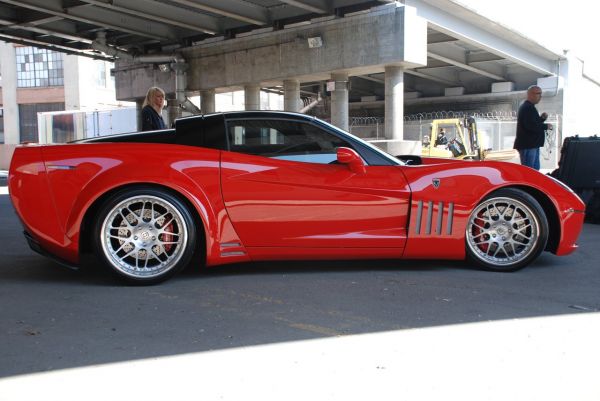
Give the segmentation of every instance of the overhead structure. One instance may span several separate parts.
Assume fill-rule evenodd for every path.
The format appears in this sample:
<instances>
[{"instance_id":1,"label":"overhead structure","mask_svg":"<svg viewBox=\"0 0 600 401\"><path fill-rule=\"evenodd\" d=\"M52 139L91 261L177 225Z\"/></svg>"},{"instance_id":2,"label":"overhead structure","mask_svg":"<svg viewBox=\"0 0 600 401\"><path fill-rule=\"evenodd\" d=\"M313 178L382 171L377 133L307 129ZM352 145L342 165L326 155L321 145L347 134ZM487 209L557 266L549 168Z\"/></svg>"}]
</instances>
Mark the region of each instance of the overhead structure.
<instances>
[{"instance_id":1,"label":"overhead structure","mask_svg":"<svg viewBox=\"0 0 600 401\"><path fill-rule=\"evenodd\" d=\"M295 23L308 23L318 17L333 16L339 17L366 10L374 6L394 2L388 0L110 0L0 0L0 40L101 59L116 60L123 54L138 56L175 51L192 46L207 39L221 37L227 39L260 28L277 29ZM544 51L538 46L515 46L515 37L506 37L506 30L485 19L454 2L445 0L404 0L404 4L416 7L420 16L428 20L428 62L426 67L405 71L416 79L416 83L406 82L406 89L417 86L421 79L438 86L463 86L474 80L483 80L487 83L508 80L509 70L515 66L524 66L539 75L552 75L557 73L555 63L556 56ZM383 74L376 76L369 74L366 79L374 78L383 82ZM96 46L100 34L103 40ZM464 24L465 18L473 24ZM104 51L99 51L99 46L104 46Z\"/></svg>"},{"instance_id":2,"label":"overhead structure","mask_svg":"<svg viewBox=\"0 0 600 401\"><path fill-rule=\"evenodd\" d=\"M214 36L230 36L259 27L276 26L309 19L321 15L341 15L390 1L338 0L281 0L260 0L252 2L241 0L23 0L0 0L0 40L48 48L89 57L115 59L114 55L105 55L95 50L91 45L95 40L98 32L103 30L108 45L133 54L144 54L190 46L196 42Z\"/></svg>"},{"instance_id":3,"label":"overhead structure","mask_svg":"<svg viewBox=\"0 0 600 401\"><path fill-rule=\"evenodd\" d=\"M159 85L182 106L186 96L204 94L203 111L214 109L214 93L245 89L250 107L257 107L257 91L278 91L284 94L288 110L301 110L301 103L310 104L335 81L335 92L328 90L330 99L345 99L328 105L329 110L345 122L348 108L373 106L390 113L402 104L409 114L419 107L442 107L450 102L504 98L506 103L514 102L529 84L544 80L546 90L557 94L566 76L578 75L574 68L568 68L564 54L552 51L510 29L482 16L453 0L205 0L0 0L0 40L15 43L116 62L114 70L118 100L141 100L148 86ZM388 122L395 127L385 137L402 139L402 115L396 115ZM567 98L576 98L573 91ZM340 81L333 77L348 77Z\"/></svg>"}]
</instances>

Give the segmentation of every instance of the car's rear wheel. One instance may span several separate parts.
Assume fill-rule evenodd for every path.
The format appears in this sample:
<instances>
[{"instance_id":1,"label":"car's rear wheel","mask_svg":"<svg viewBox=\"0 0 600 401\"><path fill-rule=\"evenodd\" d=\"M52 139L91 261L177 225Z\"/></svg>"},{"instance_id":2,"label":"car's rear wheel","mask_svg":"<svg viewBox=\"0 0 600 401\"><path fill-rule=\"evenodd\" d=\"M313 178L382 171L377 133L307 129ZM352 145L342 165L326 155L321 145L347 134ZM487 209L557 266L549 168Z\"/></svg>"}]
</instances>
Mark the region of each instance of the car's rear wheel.
<instances>
[{"instance_id":1,"label":"car's rear wheel","mask_svg":"<svg viewBox=\"0 0 600 401\"><path fill-rule=\"evenodd\" d=\"M537 201L532 196L521 190L511 188L507 188L495 192L478 204L469 217L466 232L466 248L468 257L484 269L494 271L513 271L523 268L537 258L544 249L548 238L548 223L543 209Z\"/></svg>"},{"instance_id":2,"label":"car's rear wheel","mask_svg":"<svg viewBox=\"0 0 600 401\"><path fill-rule=\"evenodd\" d=\"M163 190L152 188L139 187L120 191L106 200L100 210L93 234L97 253L118 277L134 284L153 284L166 280L182 269L189 261L194 252L196 237L193 218L185 205L175 196Z\"/></svg>"}]
</instances>

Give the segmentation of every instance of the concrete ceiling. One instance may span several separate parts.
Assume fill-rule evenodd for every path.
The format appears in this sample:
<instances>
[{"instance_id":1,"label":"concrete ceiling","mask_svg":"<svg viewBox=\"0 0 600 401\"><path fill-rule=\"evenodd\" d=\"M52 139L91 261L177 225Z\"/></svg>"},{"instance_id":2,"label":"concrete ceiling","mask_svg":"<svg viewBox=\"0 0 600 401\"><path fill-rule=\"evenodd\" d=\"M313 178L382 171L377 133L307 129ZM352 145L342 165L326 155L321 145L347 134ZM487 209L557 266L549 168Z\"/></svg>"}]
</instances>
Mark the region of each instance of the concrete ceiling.
<instances>
[{"instance_id":1,"label":"concrete ceiling","mask_svg":"<svg viewBox=\"0 0 600 401\"><path fill-rule=\"evenodd\" d=\"M196 42L215 36L231 37L242 32L262 27L280 27L284 25L326 15L344 16L345 14L389 2L385 0L376 1L352 0L131 0L0 0L0 40L50 49L67 53L106 59L112 58L93 49L93 43L97 41L137 55L143 55L159 51L171 50L192 45Z\"/></svg>"},{"instance_id":2,"label":"concrete ceiling","mask_svg":"<svg viewBox=\"0 0 600 401\"><path fill-rule=\"evenodd\" d=\"M114 61L115 56L98 50L97 44L115 49L115 55L121 52L139 56L176 51L213 37L232 38L242 33L265 27L271 27L276 30L290 24L311 20L317 17L334 15L339 17L390 2L389 0L214 0L0 0L0 40L73 54ZM556 55L510 30L480 16L450 0L403 0L407 4L417 8L419 15L429 21L427 53L427 66L406 71L405 92L418 92L426 97L443 96L445 87L466 87L466 93L488 93L493 82L514 81L518 89L540 77L552 75ZM353 77L351 99L357 101L363 96L375 96L380 99L384 96L383 73ZM317 83L304 83L303 87L310 92L318 90Z\"/></svg>"}]
</instances>

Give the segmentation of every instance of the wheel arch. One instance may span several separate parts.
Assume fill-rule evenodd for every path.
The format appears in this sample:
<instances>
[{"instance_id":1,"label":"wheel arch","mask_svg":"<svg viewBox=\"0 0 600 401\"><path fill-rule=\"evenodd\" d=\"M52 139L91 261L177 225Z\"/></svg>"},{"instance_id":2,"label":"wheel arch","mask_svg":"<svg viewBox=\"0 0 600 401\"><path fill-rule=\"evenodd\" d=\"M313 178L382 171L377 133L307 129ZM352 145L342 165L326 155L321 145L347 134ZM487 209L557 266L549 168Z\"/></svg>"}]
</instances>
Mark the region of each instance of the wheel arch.
<instances>
[{"instance_id":1,"label":"wheel arch","mask_svg":"<svg viewBox=\"0 0 600 401\"><path fill-rule=\"evenodd\" d=\"M555 205L547 194L536 188L523 185L510 185L501 188L497 188L486 196L486 197L501 189L514 188L525 192L534 198L540 205L546 214L549 230L547 243L545 249L546 251L555 252L560 241L561 235L561 226L557 209Z\"/></svg>"},{"instance_id":2,"label":"wheel arch","mask_svg":"<svg viewBox=\"0 0 600 401\"><path fill-rule=\"evenodd\" d=\"M181 192L171 187L155 183L138 182L124 184L113 188L103 194L93 201L86 211L81 222L79 241L79 247L82 253L89 253L93 252L93 243L92 236L95 216L99 213L101 207L107 199L116 193L126 189L146 188L159 189L167 192L174 196L184 204L188 209L194 221L198 246L192 257L192 261L204 263L206 259L206 252L207 224L201 216L199 212L191 200Z\"/></svg>"}]
</instances>

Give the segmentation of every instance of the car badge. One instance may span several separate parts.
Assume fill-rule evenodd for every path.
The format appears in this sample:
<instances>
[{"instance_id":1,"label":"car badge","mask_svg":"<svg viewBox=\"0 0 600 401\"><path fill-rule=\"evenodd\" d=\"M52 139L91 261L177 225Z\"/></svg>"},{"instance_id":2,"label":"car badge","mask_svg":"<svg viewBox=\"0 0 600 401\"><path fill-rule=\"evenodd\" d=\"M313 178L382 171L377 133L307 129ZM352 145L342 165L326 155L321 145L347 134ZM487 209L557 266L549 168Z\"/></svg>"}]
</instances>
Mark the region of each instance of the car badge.
<instances>
[{"instance_id":1,"label":"car badge","mask_svg":"<svg viewBox=\"0 0 600 401\"><path fill-rule=\"evenodd\" d=\"M432 179L432 182L434 189L438 189L440 185L441 181L441 180L437 178L433 178L435 179Z\"/></svg>"}]
</instances>

